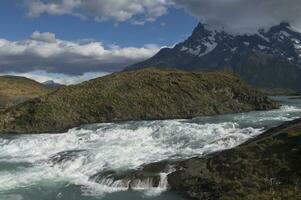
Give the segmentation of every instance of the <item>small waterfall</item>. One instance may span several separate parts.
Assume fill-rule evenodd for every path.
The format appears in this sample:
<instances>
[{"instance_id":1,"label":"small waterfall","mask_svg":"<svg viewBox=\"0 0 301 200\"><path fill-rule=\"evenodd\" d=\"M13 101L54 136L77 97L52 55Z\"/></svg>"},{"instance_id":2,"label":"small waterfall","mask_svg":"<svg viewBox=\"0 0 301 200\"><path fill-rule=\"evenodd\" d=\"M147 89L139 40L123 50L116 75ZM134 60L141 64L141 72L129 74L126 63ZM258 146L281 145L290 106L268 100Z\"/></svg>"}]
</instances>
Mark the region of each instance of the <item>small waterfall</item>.
<instances>
[{"instance_id":1,"label":"small waterfall","mask_svg":"<svg viewBox=\"0 0 301 200\"><path fill-rule=\"evenodd\" d=\"M160 173L160 177L159 188L166 189L168 188L168 181L167 177L169 173Z\"/></svg>"},{"instance_id":2,"label":"small waterfall","mask_svg":"<svg viewBox=\"0 0 301 200\"><path fill-rule=\"evenodd\" d=\"M105 186L110 187L117 189L124 190L142 190L159 189L162 191L167 190L168 186L168 184L167 177L168 173L158 173L160 174L152 175L138 175L141 177L132 177L120 179L115 179L111 177L107 178L103 178L99 180L97 180L97 184L98 183Z\"/></svg>"}]
</instances>

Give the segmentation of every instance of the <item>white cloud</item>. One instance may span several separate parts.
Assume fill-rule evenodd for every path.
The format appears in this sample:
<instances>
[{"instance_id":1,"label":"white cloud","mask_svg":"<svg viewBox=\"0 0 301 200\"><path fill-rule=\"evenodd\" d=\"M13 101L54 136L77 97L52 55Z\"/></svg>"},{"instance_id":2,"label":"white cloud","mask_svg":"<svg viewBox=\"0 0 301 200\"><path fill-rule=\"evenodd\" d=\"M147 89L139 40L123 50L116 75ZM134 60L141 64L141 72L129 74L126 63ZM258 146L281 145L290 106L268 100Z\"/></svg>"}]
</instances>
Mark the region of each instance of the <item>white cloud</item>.
<instances>
[{"instance_id":1,"label":"white cloud","mask_svg":"<svg viewBox=\"0 0 301 200\"><path fill-rule=\"evenodd\" d=\"M168 7L171 3L171 0L25 0L26 4L28 8L28 16L33 17L37 17L44 13L52 15L71 15L78 16L85 19L88 17L93 17L96 21L113 20L117 22L131 21L133 24L137 24L141 25L148 21L153 21L157 18L167 13Z\"/></svg>"},{"instance_id":2,"label":"white cloud","mask_svg":"<svg viewBox=\"0 0 301 200\"><path fill-rule=\"evenodd\" d=\"M53 80L54 82L66 85L76 84L92 79L104 76L109 74L110 73L103 72L85 73L81 75L70 75L55 73L49 73L45 71L31 71L33 72L21 73L13 73L15 72L10 73L0 74L0 76L5 75L19 76L24 77L35 80L41 83L42 83L49 80Z\"/></svg>"},{"instance_id":3,"label":"white cloud","mask_svg":"<svg viewBox=\"0 0 301 200\"><path fill-rule=\"evenodd\" d=\"M148 21L154 21L159 17L166 14L170 8L179 8L184 9L189 13L196 17L201 21L217 27L221 27L229 31L236 32L252 32L256 31L260 28L268 28L283 22L289 22L295 27L301 29L301 0L214 0L25 0L28 10L28 15L32 17L37 17L44 13L52 15L71 15L78 16L82 18L92 18L98 21L109 20L113 20L115 24L122 22L129 21L133 24L139 25L143 25Z\"/></svg>"},{"instance_id":4,"label":"white cloud","mask_svg":"<svg viewBox=\"0 0 301 200\"><path fill-rule=\"evenodd\" d=\"M226 29L228 31L240 33L254 32L262 28L269 28L282 22L289 22L293 27L301 28L301 4L300 0L173 0L177 6L183 8L190 13L198 18L202 22Z\"/></svg>"},{"instance_id":5,"label":"white cloud","mask_svg":"<svg viewBox=\"0 0 301 200\"><path fill-rule=\"evenodd\" d=\"M33 40L46 42L51 43L55 43L56 41L56 39L55 34L48 32L41 33L38 31L34 31L36 32L33 32L30 38Z\"/></svg>"},{"instance_id":6,"label":"white cloud","mask_svg":"<svg viewBox=\"0 0 301 200\"><path fill-rule=\"evenodd\" d=\"M84 42L69 41L57 39L53 33L41 33L37 31L32 34L31 39L20 41L11 41L3 39L0 39L0 72L27 72L37 70L44 70L48 72L71 74L81 74L87 72L108 72L120 70L129 65L146 59L152 56L160 50L160 47L153 45L146 45L140 48L134 47L125 47L123 48L115 45L105 48L103 44L92 40Z\"/></svg>"}]
</instances>

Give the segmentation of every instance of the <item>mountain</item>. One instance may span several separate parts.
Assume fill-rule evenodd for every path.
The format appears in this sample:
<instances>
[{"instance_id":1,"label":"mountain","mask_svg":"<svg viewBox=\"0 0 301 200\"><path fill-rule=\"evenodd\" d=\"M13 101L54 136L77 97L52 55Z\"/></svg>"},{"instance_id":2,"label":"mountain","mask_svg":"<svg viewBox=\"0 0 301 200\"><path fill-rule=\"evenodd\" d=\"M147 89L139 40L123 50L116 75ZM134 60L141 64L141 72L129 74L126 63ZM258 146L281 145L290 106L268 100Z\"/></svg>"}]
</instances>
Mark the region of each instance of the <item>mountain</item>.
<instances>
[{"instance_id":1,"label":"mountain","mask_svg":"<svg viewBox=\"0 0 301 200\"><path fill-rule=\"evenodd\" d=\"M237 77L231 74L220 72L187 72L176 70L162 70L151 68L136 71L115 73L104 77L99 78L77 85L63 87L45 96L28 101L16 107L12 107L4 112L0 113L0 132L5 133L55 133L67 131L68 129L85 124L134 120L172 119L177 118L190 118L198 116L221 114L225 113L242 112L254 110L265 110L277 108L278 105L246 84Z\"/></svg>"},{"instance_id":2,"label":"mountain","mask_svg":"<svg viewBox=\"0 0 301 200\"><path fill-rule=\"evenodd\" d=\"M133 70L143 68L148 66L161 67L170 67L188 70L192 70L207 69L212 70L221 69L231 71L239 75L246 81L254 86L263 90L290 92L301 91L301 33L291 28L289 24L285 23L273 27L268 30L259 30L257 33L248 35L236 35L228 33L222 30L214 29L207 25L199 24L195 29L190 37L185 41L176 45L174 48L167 48L161 49L159 53L144 62L138 63L125 70Z\"/></svg>"},{"instance_id":3,"label":"mountain","mask_svg":"<svg viewBox=\"0 0 301 200\"><path fill-rule=\"evenodd\" d=\"M51 88L59 88L64 86L65 85L56 82L52 80L49 80L42 83L43 84Z\"/></svg>"},{"instance_id":4,"label":"mountain","mask_svg":"<svg viewBox=\"0 0 301 200\"><path fill-rule=\"evenodd\" d=\"M37 82L27 78L14 76L0 76L0 110L20 103L30 99L35 98L39 96L44 95L51 91L50 89L43 85Z\"/></svg>"},{"instance_id":5,"label":"mountain","mask_svg":"<svg viewBox=\"0 0 301 200\"><path fill-rule=\"evenodd\" d=\"M257 137L233 149L215 153L204 158L195 158L184 161L178 165L176 171L168 176L168 181L172 189L176 191L182 191L185 197L189 196L193 199L205 200L218 199L255 199L268 200L273 199L277 200L288 199L294 200L301 199L301 190L300 186L301 174L301 119L299 119L272 129Z\"/></svg>"}]
</instances>

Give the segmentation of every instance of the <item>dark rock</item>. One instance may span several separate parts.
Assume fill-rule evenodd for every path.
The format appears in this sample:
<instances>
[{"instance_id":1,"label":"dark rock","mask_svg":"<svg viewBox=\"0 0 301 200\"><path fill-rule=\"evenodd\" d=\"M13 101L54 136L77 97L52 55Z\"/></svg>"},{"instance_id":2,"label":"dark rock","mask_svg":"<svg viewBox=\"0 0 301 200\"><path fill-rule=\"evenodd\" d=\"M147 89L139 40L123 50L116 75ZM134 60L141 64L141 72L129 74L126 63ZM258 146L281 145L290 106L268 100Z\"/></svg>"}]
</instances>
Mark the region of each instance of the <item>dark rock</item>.
<instances>
[{"instance_id":1,"label":"dark rock","mask_svg":"<svg viewBox=\"0 0 301 200\"><path fill-rule=\"evenodd\" d=\"M103 171L96 174L91 177L90 180L112 187L121 187L131 189L145 189L163 187L168 185L161 185L167 183L167 181L162 179L161 173L167 173L170 166L168 162L163 161L161 162L154 163L147 165L142 166L136 170L131 170L119 172L111 170L107 171Z\"/></svg>"},{"instance_id":2,"label":"dark rock","mask_svg":"<svg viewBox=\"0 0 301 200\"><path fill-rule=\"evenodd\" d=\"M49 157L51 158L47 161L53 165L60 164L62 164L69 161L73 161L78 158L82 156L88 157L90 153L88 151L84 150L72 150L68 151L64 151L56 154L51 157Z\"/></svg>"}]
</instances>

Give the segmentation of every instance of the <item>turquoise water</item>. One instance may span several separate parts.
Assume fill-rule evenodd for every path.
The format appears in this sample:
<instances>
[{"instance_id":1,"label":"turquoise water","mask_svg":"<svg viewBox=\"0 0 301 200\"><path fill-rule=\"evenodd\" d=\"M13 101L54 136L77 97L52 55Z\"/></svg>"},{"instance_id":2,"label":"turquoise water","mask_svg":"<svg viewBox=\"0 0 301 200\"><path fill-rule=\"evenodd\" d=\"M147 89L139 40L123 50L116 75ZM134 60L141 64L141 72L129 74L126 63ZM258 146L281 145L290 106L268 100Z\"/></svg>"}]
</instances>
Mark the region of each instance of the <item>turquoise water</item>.
<instances>
[{"instance_id":1,"label":"turquoise water","mask_svg":"<svg viewBox=\"0 0 301 200\"><path fill-rule=\"evenodd\" d=\"M0 199L7 200L94 200L98 199L109 200L136 200L143 199L166 200L178 200L182 198L168 191L166 176L169 172L161 172L160 188L153 188L150 184L142 182L138 184L130 190L125 186L119 183L113 183L105 179L100 183L96 183L91 177L100 172L111 170L122 172L132 169L136 169L143 165L164 160L179 160L196 156L201 156L216 151L232 148L274 126L301 117L301 100L293 99L286 97L272 97L284 104L280 109L269 111L224 115L211 117L201 117L190 120L178 120L146 121L102 124L95 124L73 129L64 134L54 134L10 136L5 135L0 137ZM62 159L58 162L53 161L58 157Z\"/></svg>"}]
</instances>

